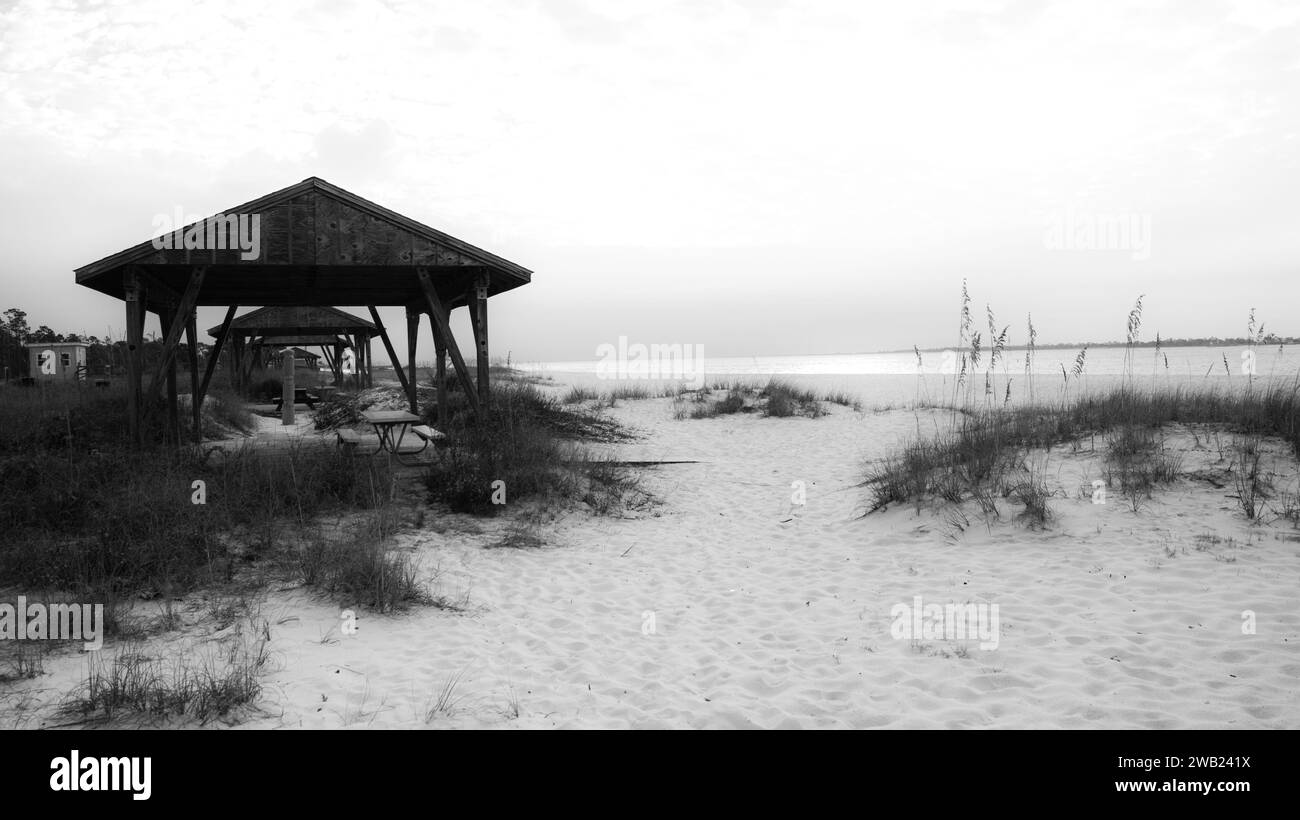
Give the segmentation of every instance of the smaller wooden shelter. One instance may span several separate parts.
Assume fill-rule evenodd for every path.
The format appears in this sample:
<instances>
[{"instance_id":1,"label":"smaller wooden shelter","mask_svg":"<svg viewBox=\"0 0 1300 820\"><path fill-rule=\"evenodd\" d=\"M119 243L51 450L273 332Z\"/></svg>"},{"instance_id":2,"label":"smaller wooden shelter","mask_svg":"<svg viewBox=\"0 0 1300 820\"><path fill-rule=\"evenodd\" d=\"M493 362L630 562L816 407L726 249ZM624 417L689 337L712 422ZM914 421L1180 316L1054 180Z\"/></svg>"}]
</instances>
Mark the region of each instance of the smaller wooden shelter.
<instances>
[{"instance_id":1,"label":"smaller wooden shelter","mask_svg":"<svg viewBox=\"0 0 1300 820\"><path fill-rule=\"evenodd\" d=\"M238 390L246 389L252 374L259 369L266 369L285 347L319 348L332 373L335 386L348 381L364 387L372 385L371 339L381 334L375 323L330 306L298 307L268 306L234 318L229 325L226 339L232 346L231 385ZM208 334L216 339L221 339L222 325L208 329ZM352 367L345 367L345 355L349 350ZM316 356L304 350L303 355Z\"/></svg>"}]
</instances>

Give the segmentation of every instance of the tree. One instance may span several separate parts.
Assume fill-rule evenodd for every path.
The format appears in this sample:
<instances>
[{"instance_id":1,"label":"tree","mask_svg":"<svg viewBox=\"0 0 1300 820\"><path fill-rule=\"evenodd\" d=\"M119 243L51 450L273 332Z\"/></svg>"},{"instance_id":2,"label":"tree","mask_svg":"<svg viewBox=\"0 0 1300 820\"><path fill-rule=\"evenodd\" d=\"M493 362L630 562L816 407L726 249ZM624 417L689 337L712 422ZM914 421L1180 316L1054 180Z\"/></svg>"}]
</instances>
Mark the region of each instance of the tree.
<instances>
[{"instance_id":1,"label":"tree","mask_svg":"<svg viewBox=\"0 0 1300 820\"><path fill-rule=\"evenodd\" d=\"M4 319L3 327L21 343L27 340L30 330L27 321L27 315L25 311L15 308L10 308L3 312Z\"/></svg>"},{"instance_id":2,"label":"tree","mask_svg":"<svg viewBox=\"0 0 1300 820\"><path fill-rule=\"evenodd\" d=\"M45 325L41 325L31 334L30 341L46 343L60 342L64 340L64 337Z\"/></svg>"}]
</instances>

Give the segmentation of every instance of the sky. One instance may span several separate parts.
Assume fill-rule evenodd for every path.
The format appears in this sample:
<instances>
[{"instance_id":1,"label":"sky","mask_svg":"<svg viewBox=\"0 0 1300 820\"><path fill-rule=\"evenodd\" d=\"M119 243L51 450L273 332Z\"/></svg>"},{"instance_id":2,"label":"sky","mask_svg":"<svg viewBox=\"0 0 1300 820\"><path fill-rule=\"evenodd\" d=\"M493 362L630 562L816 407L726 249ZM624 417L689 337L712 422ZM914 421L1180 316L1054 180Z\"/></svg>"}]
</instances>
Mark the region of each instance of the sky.
<instances>
[{"instance_id":1,"label":"sky","mask_svg":"<svg viewBox=\"0 0 1300 820\"><path fill-rule=\"evenodd\" d=\"M1041 342L1122 340L1133 300L1145 294L1143 332L1152 337L1243 336L1251 307L1271 331L1300 336L1300 3L983 0L913 3L752 0L548 0L248 2L142 2L16 2L0 8L0 308L22 307L33 326L121 337L123 303L75 284L73 269L152 237L157 214L211 214L314 175L533 270L533 282L491 301L492 354L520 362L592 359L604 343L693 344L718 357L948 347L956 342L963 279L980 328L988 308L1019 345L1030 313ZM452 322L464 350L473 351L463 310ZM199 327L219 324L221 308L202 308ZM400 327L399 309L385 309L385 323ZM419 356L433 357L426 331Z\"/></svg>"}]
</instances>

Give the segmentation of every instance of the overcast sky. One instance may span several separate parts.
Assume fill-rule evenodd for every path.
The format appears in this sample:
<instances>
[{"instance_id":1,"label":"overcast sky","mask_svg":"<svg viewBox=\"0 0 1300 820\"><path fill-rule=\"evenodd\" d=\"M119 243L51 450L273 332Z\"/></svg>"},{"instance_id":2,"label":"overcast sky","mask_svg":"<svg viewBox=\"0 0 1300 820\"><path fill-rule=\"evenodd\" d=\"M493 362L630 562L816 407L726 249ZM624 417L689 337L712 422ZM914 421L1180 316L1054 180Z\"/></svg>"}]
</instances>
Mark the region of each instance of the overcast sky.
<instances>
[{"instance_id":1,"label":"overcast sky","mask_svg":"<svg viewBox=\"0 0 1300 820\"><path fill-rule=\"evenodd\" d=\"M192 3L158 2L18 2L0 15L0 304L58 330L122 334L122 303L74 284L73 269L151 237L156 213L214 213L314 175L534 270L533 284L492 300L493 354L525 361L591 359L602 342L702 343L708 356L847 352L954 344L962 278L967 277L980 324L987 301L1018 344L1030 310L1042 342L1122 339L1126 312L1143 292L1149 336L1244 335L1249 308L1278 333L1300 335L1300 4L1291 2L784 2L780 0L369 2L358 0ZM1107 216L1133 228L1111 249L1085 249L1087 228ZM200 328L219 323L220 309L204 308ZM462 317L461 348L473 352Z\"/></svg>"}]
</instances>

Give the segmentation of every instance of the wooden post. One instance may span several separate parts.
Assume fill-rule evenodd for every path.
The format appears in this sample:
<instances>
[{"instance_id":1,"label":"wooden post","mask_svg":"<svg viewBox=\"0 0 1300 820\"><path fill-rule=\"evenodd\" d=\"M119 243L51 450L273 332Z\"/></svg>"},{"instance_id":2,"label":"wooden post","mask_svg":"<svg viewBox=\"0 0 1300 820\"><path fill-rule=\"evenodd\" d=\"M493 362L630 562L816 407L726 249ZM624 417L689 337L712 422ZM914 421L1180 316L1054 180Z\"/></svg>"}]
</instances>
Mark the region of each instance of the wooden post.
<instances>
[{"instance_id":1,"label":"wooden post","mask_svg":"<svg viewBox=\"0 0 1300 820\"><path fill-rule=\"evenodd\" d=\"M481 407L476 390L458 346L448 324L447 313L433 285L427 268L417 268L417 275L429 309L430 316L435 325L435 332L441 336L449 354L459 380L473 411L477 416Z\"/></svg>"},{"instance_id":2,"label":"wooden post","mask_svg":"<svg viewBox=\"0 0 1300 820\"><path fill-rule=\"evenodd\" d=\"M165 335L162 354L147 394L148 403L152 404L161 391L161 377L165 368L175 360L181 334L194 309L205 274L205 267L197 266L193 270L188 284Z\"/></svg>"},{"instance_id":3,"label":"wooden post","mask_svg":"<svg viewBox=\"0 0 1300 820\"><path fill-rule=\"evenodd\" d=\"M294 380L295 362L292 348L285 348L282 354L282 406L281 410L282 426L293 425L295 421L294 408L295 387Z\"/></svg>"},{"instance_id":4,"label":"wooden post","mask_svg":"<svg viewBox=\"0 0 1300 820\"><path fill-rule=\"evenodd\" d=\"M364 369L364 362L357 338L354 334L347 334L352 355L353 365L353 372L352 376L354 384L354 388L358 390L364 388L364 381L363 377Z\"/></svg>"},{"instance_id":5,"label":"wooden post","mask_svg":"<svg viewBox=\"0 0 1300 820\"><path fill-rule=\"evenodd\" d=\"M344 336L342 365L341 366L342 382L345 389L354 389L352 379L356 371L356 354L355 349L351 342L351 336L345 333ZM351 372L347 371L348 366L352 368Z\"/></svg>"},{"instance_id":6,"label":"wooden post","mask_svg":"<svg viewBox=\"0 0 1300 820\"><path fill-rule=\"evenodd\" d=\"M436 359L435 374L437 397L437 418L440 428L445 429L447 417L446 362L447 355L445 345L433 329L435 325L431 322L431 329L434 340Z\"/></svg>"},{"instance_id":7,"label":"wooden post","mask_svg":"<svg viewBox=\"0 0 1300 820\"><path fill-rule=\"evenodd\" d=\"M364 352L360 343L360 337L356 334L351 334L355 360L355 378L358 391L366 386L364 376L365 369Z\"/></svg>"},{"instance_id":8,"label":"wooden post","mask_svg":"<svg viewBox=\"0 0 1300 820\"><path fill-rule=\"evenodd\" d=\"M371 304L368 308L374 324L380 335L381 340L393 366L395 373L405 392L409 393L406 378L400 361L397 356L390 339L375 307Z\"/></svg>"},{"instance_id":9,"label":"wooden post","mask_svg":"<svg viewBox=\"0 0 1300 820\"><path fill-rule=\"evenodd\" d=\"M131 269L124 273L124 287L127 333L127 377L128 383L127 396L129 433L133 444L138 447L142 444L141 425L142 383L143 362L142 357L143 335L143 314L144 310L142 289L139 279Z\"/></svg>"},{"instance_id":10,"label":"wooden post","mask_svg":"<svg viewBox=\"0 0 1300 820\"><path fill-rule=\"evenodd\" d=\"M243 376L246 390L250 388L252 376L254 370L266 370L267 364L264 354L264 347L260 339L250 341L249 346L250 353Z\"/></svg>"},{"instance_id":11,"label":"wooden post","mask_svg":"<svg viewBox=\"0 0 1300 820\"><path fill-rule=\"evenodd\" d=\"M406 383L411 413L418 414L417 384L416 369L416 350L418 338L418 330L420 318L420 313L408 306L407 311L408 369L408 376Z\"/></svg>"},{"instance_id":12,"label":"wooden post","mask_svg":"<svg viewBox=\"0 0 1300 820\"><path fill-rule=\"evenodd\" d=\"M188 360L190 372L192 414L193 428L192 432L194 442L199 444L202 440L202 428L201 415L203 396L199 383L197 316L196 310L191 309L188 317L186 329L188 348Z\"/></svg>"},{"instance_id":13,"label":"wooden post","mask_svg":"<svg viewBox=\"0 0 1300 820\"><path fill-rule=\"evenodd\" d=\"M167 441L179 444L180 438L177 380L177 366L174 356L169 363L166 370L167 430ZM171 311L175 306L169 305L158 311L160 326L165 336L170 335L170 331L174 318Z\"/></svg>"},{"instance_id":14,"label":"wooden post","mask_svg":"<svg viewBox=\"0 0 1300 820\"><path fill-rule=\"evenodd\" d=\"M241 394L243 390L242 379L244 344L242 335L236 333L233 343L231 365L229 376L230 387Z\"/></svg>"},{"instance_id":15,"label":"wooden post","mask_svg":"<svg viewBox=\"0 0 1300 820\"><path fill-rule=\"evenodd\" d=\"M199 388L197 399L201 402L207 391L221 353L230 333L230 326L238 306L230 306L209 356ZM232 387L238 388L234 381L237 377L231 373ZM231 370L237 371L238 363ZM239 362L238 356L233 361Z\"/></svg>"},{"instance_id":16,"label":"wooden post","mask_svg":"<svg viewBox=\"0 0 1300 820\"><path fill-rule=\"evenodd\" d=\"M476 362L478 395L481 403L486 406L489 395L489 355L488 332L488 296L490 280L487 275L481 275L476 281L475 285L467 300L476 346Z\"/></svg>"}]
</instances>

